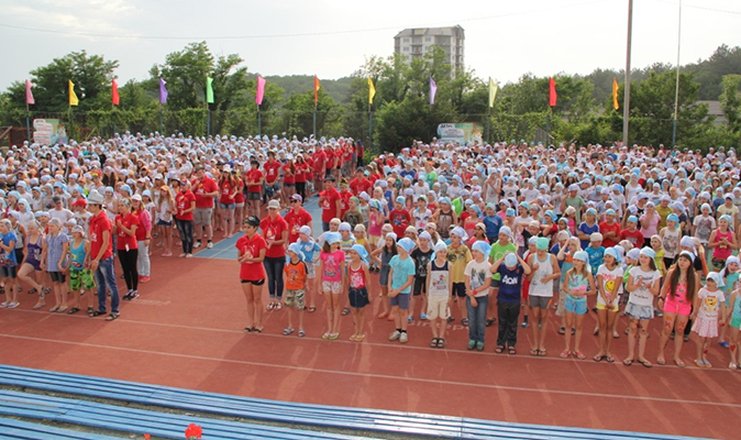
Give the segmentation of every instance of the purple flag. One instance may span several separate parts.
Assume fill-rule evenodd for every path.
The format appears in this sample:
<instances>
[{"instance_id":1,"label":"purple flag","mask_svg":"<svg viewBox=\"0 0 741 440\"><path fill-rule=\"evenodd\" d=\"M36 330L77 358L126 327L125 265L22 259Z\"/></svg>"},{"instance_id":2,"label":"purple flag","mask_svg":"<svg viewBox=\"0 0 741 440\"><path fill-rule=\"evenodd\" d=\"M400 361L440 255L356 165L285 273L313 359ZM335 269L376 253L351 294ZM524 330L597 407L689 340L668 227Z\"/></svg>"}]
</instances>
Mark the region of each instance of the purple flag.
<instances>
[{"instance_id":1,"label":"purple flag","mask_svg":"<svg viewBox=\"0 0 741 440\"><path fill-rule=\"evenodd\" d=\"M430 88L429 95L429 99L430 105L434 105L436 93L437 91L437 87L436 83L432 77L430 75L429 82L429 90Z\"/></svg>"},{"instance_id":2,"label":"purple flag","mask_svg":"<svg viewBox=\"0 0 741 440\"><path fill-rule=\"evenodd\" d=\"M159 92L160 98L160 103L163 104L167 104L168 92L166 88L166 81L162 78L160 78L160 88Z\"/></svg>"},{"instance_id":3,"label":"purple flag","mask_svg":"<svg viewBox=\"0 0 741 440\"><path fill-rule=\"evenodd\" d=\"M264 96L266 81L262 76L258 75L257 78L256 99L255 99L257 106L261 106Z\"/></svg>"}]
</instances>

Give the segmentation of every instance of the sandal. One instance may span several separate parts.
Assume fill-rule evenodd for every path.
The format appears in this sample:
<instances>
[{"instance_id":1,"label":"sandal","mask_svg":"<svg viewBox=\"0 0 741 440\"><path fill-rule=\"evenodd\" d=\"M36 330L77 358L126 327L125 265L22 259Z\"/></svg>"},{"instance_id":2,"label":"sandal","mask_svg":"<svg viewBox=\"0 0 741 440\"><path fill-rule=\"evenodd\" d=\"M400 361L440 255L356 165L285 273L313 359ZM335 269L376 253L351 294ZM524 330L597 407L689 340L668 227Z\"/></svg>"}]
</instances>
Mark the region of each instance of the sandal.
<instances>
[{"instance_id":1,"label":"sandal","mask_svg":"<svg viewBox=\"0 0 741 440\"><path fill-rule=\"evenodd\" d=\"M364 334L360 334L356 336L356 342L361 342L365 339L366 335Z\"/></svg>"},{"instance_id":2,"label":"sandal","mask_svg":"<svg viewBox=\"0 0 741 440\"><path fill-rule=\"evenodd\" d=\"M87 315L91 317L92 317L95 310L91 307L88 307L87 310Z\"/></svg>"},{"instance_id":3,"label":"sandal","mask_svg":"<svg viewBox=\"0 0 741 440\"><path fill-rule=\"evenodd\" d=\"M685 368L686 366L686 364L680 359L675 359L674 362L675 363L677 367L681 368Z\"/></svg>"},{"instance_id":4,"label":"sandal","mask_svg":"<svg viewBox=\"0 0 741 440\"><path fill-rule=\"evenodd\" d=\"M282 334L286 336L290 335L294 333L294 329L292 327L288 327L283 330Z\"/></svg>"},{"instance_id":5,"label":"sandal","mask_svg":"<svg viewBox=\"0 0 741 440\"><path fill-rule=\"evenodd\" d=\"M646 368L652 368L652 363L644 359L644 360L639 359L638 362Z\"/></svg>"},{"instance_id":6,"label":"sandal","mask_svg":"<svg viewBox=\"0 0 741 440\"><path fill-rule=\"evenodd\" d=\"M438 338L432 338L432 339L429 345L432 348L437 348L438 344Z\"/></svg>"},{"instance_id":7,"label":"sandal","mask_svg":"<svg viewBox=\"0 0 741 440\"><path fill-rule=\"evenodd\" d=\"M511 355L516 355L516 351L515 347L511 346L509 347L508 348L508 354Z\"/></svg>"},{"instance_id":8,"label":"sandal","mask_svg":"<svg viewBox=\"0 0 741 440\"><path fill-rule=\"evenodd\" d=\"M380 319L386 318L390 314L387 312L382 312L377 315L377 318Z\"/></svg>"},{"instance_id":9,"label":"sandal","mask_svg":"<svg viewBox=\"0 0 741 440\"><path fill-rule=\"evenodd\" d=\"M252 330L253 332L258 333L262 333L263 329L262 327L258 328L259 327L253 327Z\"/></svg>"},{"instance_id":10,"label":"sandal","mask_svg":"<svg viewBox=\"0 0 741 440\"><path fill-rule=\"evenodd\" d=\"M253 331L253 327L249 326L247 327L245 327L244 330L245 332L250 333Z\"/></svg>"},{"instance_id":11,"label":"sandal","mask_svg":"<svg viewBox=\"0 0 741 440\"><path fill-rule=\"evenodd\" d=\"M535 348L532 348L530 351L530 355L533 356L539 356L539 349Z\"/></svg>"},{"instance_id":12,"label":"sandal","mask_svg":"<svg viewBox=\"0 0 741 440\"><path fill-rule=\"evenodd\" d=\"M344 309L343 307L341 314L342 316L346 316L350 314L350 309L346 307Z\"/></svg>"},{"instance_id":13,"label":"sandal","mask_svg":"<svg viewBox=\"0 0 741 440\"><path fill-rule=\"evenodd\" d=\"M445 339L441 338L438 338L437 348L444 348L445 346Z\"/></svg>"},{"instance_id":14,"label":"sandal","mask_svg":"<svg viewBox=\"0 0 741 440\"><path fill-rule=\"evenodd\" d=\"M593 358L594 362L598 362L597 363L601 362L601 361L606 359L606 356L604 355L595 355Z\"/></svg>"},{"instance_id":15,"label":"sandal","mask_svg":"<svg viewBox=\"0 0 741 440\"><path fill-rule=\"evenodd\" d=\"M305 337L306 334L304 330L303 329L299 329L298 333L297 334L298 337Z\"/></svg>"},{"instance_id":16,"label":"sandal","mask_svg":"<svg viewBox=\"0 0 741 440\"><path fill-rule=\"evenodd\" d=\"M568 350L563 350L560 354L559 356L564 359L566 359L570 357L572 353Z\"/></svg>"},{"instance_id":17,"label":"sandal","mask_svg":"<svg viewBox=\"0 0 741 440\"><path fill-rule=\"evenodd\" d=\"M565 335L566 331L565 327L561 326L560 328L559 326L558 333L560 335Z\"/></svg>"},{"instance_id":18,"label":"sandal","mask_svg":"<svg viewBox=\"0 0 741 440\"><path fill-rule=\"evenodd\" d=\"M545 357L547 354L547 353L546 349L539 349L537 355L541 357Z\"/></svg>"},{"instance_id":19,"label":"sandal","mask_svg":"<svg viewBox=\"0 0 741 440\"><path fill-rule=\"evenodd\" d=\"M632 365L634 361L633 359L625 359L624 361L623 359L623 364L628 367Z\"/></svg>"},{"instance_id":20,"label":"sandal","mask_svg":"<svg viewBox=\"0 0 741 440\"><path fill-rule=\"evenodd\" d=\"M32 307L33 310L37 310L45 306L45 303L41 302L36 304Z\"/></svg>"},{"instance_id":21,"label":"sandal","mask_svg":"<svg viewBox=\"0 0 741 440\"><path fill-rule=\"evenodd\" d=\"M73 307L66 312L70 315L78 313L80 310L80 309L76 307Z\"/></svg>"},{"instance_id":22,"label":"sandal","mask_svg":"<svg viewBox=\"0 0 741 440\"><path fill-rule=\"evenodd\" d=\"M317 308L316 306L312 306L308 307L307 311L310 313L312 313L316 312Z\"/></svg>"},{"instance_id":23,"label":"sandal","mask_svg":"<svg viewBox=\"0 0 741 440\"><path fill-rule=\"evenodd\" d=\"M494 349L495 353L502 353L506 347L499 345Z\"/></svg>"},{"instance_id":24,"label":"sandal","mask_svg":"<svg viewBox=\"0 0 741 440\"><path fill-rule=\"evenodd\" d=\"M66 306L61 306L63 307L58 307L56 311L58 313L62 313L68 310L68 307Z\"/></svg>"},{"instance_id":25,"label":"sandal","mask_svg":"<svg viewBox=\"0 0 741 440\"><path fill-rule=\"evenodd\" d=\"M663 357L658 357L656 362L658 366L659 365L665 365L666 363L665 358Z\"/></svg>"},{"instance_id":26,"label":"sandal","mask_svg":"<svg viewBox=\"0 0 741 440\"><path fill-rule=\"evenodd\" d=\"M116 320L119 316L119 314L117 313L111 313L106 317L106 321L112 321Z\"/></svg>"},{"instance_id":27,"label":"sandal","mask_svg":"<svg viewBox=\"0 0 741 440\"><path fill-rule=\"evenodd\" d=\"M582 353L578 351L576 351L572 353L575 358L579 360L583 360L586 359L586 356Z\"/></svg>"},{"instance_id":28,"label":"sandal","mask_svg":"<svg viewBox=\"0 0 741 440\"><path fill-rule=\"evenodd\" d=\"M90 317L96 317L104 315L106 313L105 311L101 311L95 310L91 315L89 314Z\"/></svg>"},{"instance_id":29,"label":"sandal","mask_svg":"<svg viewBox=\"0 0 741 440\"><path fill-rule=\"evenodd\" d=\"M492 318L493 319L486 319L485 327L491 327L496 321L496 320Z\"/></svg>"},{"instance_id":30,"label":"sandal","mask_svg":"<svg viewBox=\"0 0 741 440\"><path fill-rule=\"evenodd\" d=\"M612 355L607 355L606 354L605 359L608 363L614 363L615 359L614 358Z\"/></svg>"}]
</instances>

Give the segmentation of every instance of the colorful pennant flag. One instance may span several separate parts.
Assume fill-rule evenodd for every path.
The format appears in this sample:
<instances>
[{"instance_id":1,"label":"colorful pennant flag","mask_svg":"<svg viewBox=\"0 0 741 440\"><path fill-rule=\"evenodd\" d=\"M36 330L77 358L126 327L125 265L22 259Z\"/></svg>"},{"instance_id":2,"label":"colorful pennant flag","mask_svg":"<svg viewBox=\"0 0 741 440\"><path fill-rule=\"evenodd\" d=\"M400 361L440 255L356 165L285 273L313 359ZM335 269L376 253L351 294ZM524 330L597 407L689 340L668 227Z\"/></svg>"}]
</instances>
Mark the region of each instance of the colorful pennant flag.
<instances>
[{"instance_id":1,"label":"colorful pennant flag","mask_svg":"<svg viewBox=\"0 0 741 440\"><path fill-rule=\"evenodd\" d=\"M549 79L549 107L553 107L557 105L557 94L555 81L553 77L550 78Z\"/></svg>"},{"instance_id":2,"label":"colorful pennant flag","mask_svg":"<svg viewBox=\"0 0 741 440\"><path fill-rule=\"evenodd\" d=\"M208 77L206 79L206 101L209 105L214 103L214 94L212 85L213 79L214 78Z\"/></svg>"},{"instance_id":3,"label":"colorful pennant flag","mask_svg":"<svg viewBox=\"0 0 741 440\"><path fill-rule=\"evenodd\" d=\"M320 87L320 82L317 76L315 74L314 79L314 88L313 86L314 94L314 99L315 107L317 106L318 102L318 94Z\"/></svg>"},{"instance_id":4,"label":"colorful pennant flag","mask_svg":"<svg viewBox=\"0 0 741 440\"><path fill-rule=\"evenodd\" d=\"M430 76L429 81L429 99L430 105L434 105L437 90L437 86L436 83L432 77L433 76Z\"/></svg>"},{"instance_id":5,"label":"colorful pennant flag","mask_svg":"<svg viewBox=\"0 0 741 440\"><path fill-rule=\"evenodd\" d=\"M159 89L159 95L160 103L162 104L166 104L167 102L168 96L168 92L166 86L166 81L162 78L160 78Z\"/></svg>"},{"instance_id":6,"label":"colorful pennant flag","mask_svg":"<svg viewBox=\"0 0 741 440\"><path fill-rule=\"evenodd\" d=\"M617 80L613 78L612 89L612 97L614 111L619 109L618 96L618 89L619 89Z\"/></svg>"},{"instance_id":7,"label":"colorful pennant flag","mask_svg":"<svg viewBox=\"0 0 741 440\"><path fill-rule=\"evenodd\" d=\"M78 106L79 104L79 100L74 90L74 83L70 80L68 80L68 102L69 106Z\"/></svg>"},{"instance_id":8,"label":"colorful pennant flag","mask_svg":"<svg viewBox=\"0 0 741 440\"><path fill-rule=\"evenodd\" d=\"M258 75L257 78L256 92L256 96L255 100L257 105L261 106L264 97L266 81L262 76Z\"/></svg>"},{"instance_id":9,"label":"colorful pennant flag","mask_svg":"<svg viewBox=\"0 0 741 440\"><path fill-rule=\"evenodd\" d=\"M35 104L35 100L32 93L32 84L30 80L26 80L25 83L25 101L27 105L33 105Z\"/></svg>"},{"instance_id":10,"label":"colorful pennant flag","mask_svg":"<svg viewBox=\"0 0 741 440\"><path fill-rule=\"evenodd\" d=\"M369 106L372 105L374 97L376 93L376 91L375 87L371 78L367 78L369 90L368 99Z\"/></svg>"},{"instance_id":11,"label":"colorful pennant flag","mask_svg":"<svg viewBox=\"0 0 741 440\"><path fill-rule=\"evenodd\" d=\"M120 98L119 94L117 81L115 79L113 80L112 81L112 105L117 106L119 106L120 102Z\"/></svg>"},{"instance_id":12,"label":"colorful pennant flag","mask_svg":"<svg viewBox=\"0 0 741 440\"><path fill-rule=\"evenodd\" d=\"M498 89L498 83L492 79L490 77L489 79L489 85L488 83L489 89L489 108L492 108L494 103L495 99Z\"/></svg>"}]
</instances>

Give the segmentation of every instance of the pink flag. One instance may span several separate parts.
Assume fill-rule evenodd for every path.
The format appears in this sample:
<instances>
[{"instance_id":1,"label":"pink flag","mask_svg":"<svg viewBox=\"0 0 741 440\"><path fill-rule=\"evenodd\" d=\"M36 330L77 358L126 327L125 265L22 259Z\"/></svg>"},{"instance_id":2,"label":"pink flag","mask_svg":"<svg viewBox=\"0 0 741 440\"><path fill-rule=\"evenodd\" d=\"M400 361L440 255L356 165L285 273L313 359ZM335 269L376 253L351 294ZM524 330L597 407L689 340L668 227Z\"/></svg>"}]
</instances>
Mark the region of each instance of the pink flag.
<instances>
[{"instance_id":1,"label":"pink flag","mask_svg":"<svg viewBox=\"0 0 741 440\"><path fill-rule=\"evenodd\" d=\"M26 80L25 83L25 87L26 103L27 105L31 105L35 104L35 101L32 92L32 85L30 81L31 80Z\"/></svg>"},{"instance_id":2,"label":"pink flag","mask_svg":"<svg viewBox=\"0 0 741 440\"><path fill-rule=\"evenodd\" d=\"M255 99L257 106L261 106L264 96L266 81L262 76L258 75L257 78L256 99Z\"/></svg>"}]
</instances>

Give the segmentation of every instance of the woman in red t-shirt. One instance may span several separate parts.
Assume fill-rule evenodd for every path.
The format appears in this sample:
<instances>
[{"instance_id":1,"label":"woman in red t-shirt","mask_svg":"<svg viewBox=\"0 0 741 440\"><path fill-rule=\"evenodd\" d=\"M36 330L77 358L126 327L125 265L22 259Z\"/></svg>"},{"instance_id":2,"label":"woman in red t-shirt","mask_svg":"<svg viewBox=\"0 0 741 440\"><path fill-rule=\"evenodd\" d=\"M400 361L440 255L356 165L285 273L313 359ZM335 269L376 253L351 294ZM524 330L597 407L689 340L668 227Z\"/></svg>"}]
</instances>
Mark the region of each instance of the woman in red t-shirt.
<instances>
[{"instance_id":1,"label":"woman in red t-shirt","mask_svg":"<svg viewBox=\"0 0 741 440\"><path fill-rule=\"evenodd\" d=\"M267 244L264 238L257 232L261 221L257 218L253 216L246 218L242 226L243 235L235 244L238 251L238 260L240 264L240 279L247 306L248 323L244 331L261 333L263 329L262 322L263 313L262 292L262 287L265 282L266 272L263 263L267 250Z\"/></svg>"},{"instance_id":2,"label":"woman in red t-shirt","mask_svg":"<svg viewBox=\"0 0 741 440\"><path fill-rule=\"evenodd\" d=\"M311 175L311 171L304 159L302 155L298 155L295 164L296 169L295 180L296 193L301 195L302 199L306 199L306 187L307 177Z\"/></svg>"},{"instance_id":3,"label":"woman in red t-shirt","mask_svg":"<svg viewBox=\"0 0 741 440\"><path fill-rule=\"evenodd\" d=\"M123 271L124 277L128 292L122 299L130 301L138 296L138 273L137 269L138 247L138 243L136 237L137 228L141 226L137 215L133 214L131 210L131 204L129 199L121 199L118 204L118 213L114 221L113 232L117 237L116 244L118 257Z\"/></svg>"},{"instance_id":4,"label":"woman in red t-shirt","mask_svg":"<svg viewBox=\"0 0 741 440\"><path fill-rule=\"evenodd\" d=\"M222 222L222 229L227 237L232 237L235 232L234 214L236 206L236 197L240 190L236 179L229 165L225 166L218 183L219 191L219 207L222 212L221 218Z\"/></svg>"},{"instance_id":5,"label":"woman in red t-shirt","mask_svg":"<svg viewBox=\"0 0 741 440\"><path fill-rule=\"evenodd\" d=\"M290 196L294 194L295 190L296 176L297 170L293 160L289 159L282 167L283 171L283 191L281 191L281 196L283 203L287 204L290 199Z\"/></svg>"},{"instance_id":6,"label":"woman in red t-shirt","mask_svg":"<svg viewBox=\"0 0 741 440\"><path fill-rule=\"evenodd\" d=\"M190 188L190 182L186 180L181 181L174 179L171 182L173 191L177 191L175 199L176 208L175 219L181 241L182 241L183 253L179 256L187 258L192 257L193 247L193 225L194 213L196 205L195 196Z\"/></svg>"}]
</instances>

